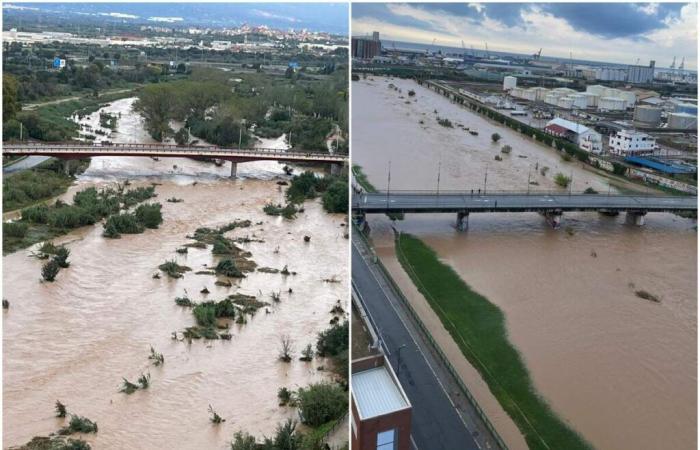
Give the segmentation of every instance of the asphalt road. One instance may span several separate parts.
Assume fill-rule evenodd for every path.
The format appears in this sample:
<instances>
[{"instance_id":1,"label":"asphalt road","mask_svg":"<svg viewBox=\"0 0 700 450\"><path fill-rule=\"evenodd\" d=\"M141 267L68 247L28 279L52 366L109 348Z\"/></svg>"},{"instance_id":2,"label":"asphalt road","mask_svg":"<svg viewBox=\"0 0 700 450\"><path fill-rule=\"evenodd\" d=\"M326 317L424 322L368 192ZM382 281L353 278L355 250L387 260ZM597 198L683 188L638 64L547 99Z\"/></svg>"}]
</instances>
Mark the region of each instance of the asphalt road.
<instances>
[{"instance_id":1,"label":"asphalt road","mask_svg":"<svg viewBox=\"0 0 700 450\"><path fill-rule=\"evenodd\" d=\"M352 253L352 280L378 330L379 336L389 361L397 374L412 405L412 442L418 450L471 450L480 448L451 400L438 377L439 371L433 358L425 349L420 337L415 337L409 332L410 326L400 312L400 300L394 297L392 292L385 288L364 260L354 243ZM398 348L403 347L400 351L401 363L398 368Z\"/></svg>"},{"instance_id":2,"label":"asphalt road","mask_svg":"<svg viewBox=\"0 0 700 450\"><path fill-rule=\"evenodd\" d=\"M554 210L571 211L584 211L605 209L626 211L628 210L663 211L697 210L697 197L685 196L606 195L558 194L528 194L504 193L482 194L466 192L457 194L453 193L436 194L432 193L368 193L353 196L353 209L368 212L455 212L459 211L482 212L492 212L497 211L508 212Z\"/></svg>"},{"instance_id":3,"label":"asphalt road","mask_svg":"<svg viewBox=\"0 0 700 450\"><path fill-rule=\"evenodd\" d=\"M47 156L39 156L33 155L23 159L13 164L11 164L3 168L3 173L7 174L31 168L36 166L51 158Z\"/></svg>"}]
</instances>

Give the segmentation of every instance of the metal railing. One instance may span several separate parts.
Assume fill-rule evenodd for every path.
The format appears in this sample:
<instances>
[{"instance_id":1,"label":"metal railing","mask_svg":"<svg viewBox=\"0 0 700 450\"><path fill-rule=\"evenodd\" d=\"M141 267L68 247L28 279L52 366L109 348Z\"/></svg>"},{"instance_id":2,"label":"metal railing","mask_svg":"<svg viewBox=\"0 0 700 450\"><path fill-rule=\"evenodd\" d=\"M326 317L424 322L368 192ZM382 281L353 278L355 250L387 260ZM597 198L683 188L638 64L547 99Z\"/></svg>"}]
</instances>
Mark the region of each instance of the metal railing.
<instances>
[{"instance_id":1,"label":"metal railing","mask_svg":"<svg viewBox=\"0 0 700 450\"><path fill-rule=\"evenodd\" d=\"M324 152L308 151L288 151L270 148L229 148L214 146L185 146L165 144L144 144L140 143L126 144L115 144L61 143L46 144L42 143L24 143L22 144L3 144L2 152L7 154L32 153L66 153L70 152L85 153L106 152L104 153L127 152L139 153L156 152L180 154L209 154L224 155L228 153L233 155L304 158L334 161L344 161L348 159L348 154L332 154Z\"/></svg>"},{"instance_id":2,"label":"metal railing","mask_svg":"<svg viewBox=\"0 0 700 450\"><path fill-rule=\"evenodd\" d=\"M400 300L405 307L412 319L418 326L425 338L455 381L465 397L473 407L477 414L491 434L499 447L503 450L508 450L507 446L468 388L464 383L455 368L453 367L448 358L434 339L432 335L408 300L403 294L399 286L395 283L388 270L382 262L380 258L376 257L374 262L382 273L383 277L389 284L391 289ZM372 246L362 231L353 224L355 230L365 245L373 252Z\"/></svg>"}]
</instances>

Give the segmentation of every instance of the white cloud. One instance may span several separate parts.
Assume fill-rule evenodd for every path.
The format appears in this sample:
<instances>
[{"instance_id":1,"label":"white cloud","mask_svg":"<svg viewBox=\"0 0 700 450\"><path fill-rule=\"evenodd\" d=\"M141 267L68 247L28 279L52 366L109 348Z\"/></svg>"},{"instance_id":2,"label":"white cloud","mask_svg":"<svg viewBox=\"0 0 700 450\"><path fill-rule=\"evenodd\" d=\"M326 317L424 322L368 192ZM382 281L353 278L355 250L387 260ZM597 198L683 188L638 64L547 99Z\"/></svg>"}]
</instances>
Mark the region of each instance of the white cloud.
<instances>
[{"instance_id":1,"label":"white cloud","mask_svg":"<svg viewBox=\"0 0 700 450\"><path fill-rule=\"evenodd\" d=\"M134 15L115 12L112 12L108 13L99 13L99 15L103 16L107 16L117 18L132 19L136 19L140 17L135 15Z\"/></svg>"},{"instance_id":2,"label":"white cloud","mask_svg":"<svg viewBox=\"0 0 700 450\"><path fill-rule=\"evenodd\" d=\"M487 41L490 50L530 54L543 47L542 55L567 58L572 54L573 58L628 64L635 63L638 57L643 65L654 59L660 67L668 67L674 55L680 60L685 55L687 69L697 69L697 4L684 5L678 18L670 17L666 19L666 28L648 33L639 37L645 39L615 38L611 39L599 37L575 29L566 21L536 8L522 12L524 27L509 27L498 21L487 18L476 24L459 17L437 10L428 10L407 4L388 4L387 8L394 14L426 22L427 26L420 28L398 25L367 17L353 19L353 34L365 34L375 30L380 30L385 39L430 44L435 38L436 44L459 48L463 40L466 46L482 49ZM644 5L648 13L653 7Z\"/></svg>"}]
</instances>

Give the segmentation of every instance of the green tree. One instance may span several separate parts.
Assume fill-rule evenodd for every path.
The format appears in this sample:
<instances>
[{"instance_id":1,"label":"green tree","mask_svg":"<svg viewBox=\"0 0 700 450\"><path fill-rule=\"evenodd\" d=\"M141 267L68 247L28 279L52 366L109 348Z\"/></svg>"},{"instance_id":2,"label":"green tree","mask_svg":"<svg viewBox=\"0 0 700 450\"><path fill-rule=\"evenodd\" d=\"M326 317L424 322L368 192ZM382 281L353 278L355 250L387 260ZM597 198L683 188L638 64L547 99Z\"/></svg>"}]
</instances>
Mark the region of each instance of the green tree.
<instances>
[{"instance_id":1,"label":"green tree","mask_svg":"<svg viewBox=\"0 0 700 450\"><path fill-rule=\"evenodd\" d=\"M170 87L162 84L153 84L145 87L140 91L137 102L134 105L134 109L142 114L145 120L146 129L153 138L158 141L163 141L172 131L170 127L169 122L173 115L174 109L173 93Z\"/></svg>"},{"instance_id":2,"label":"green tree","mask_svg":"<svg viewBox=\"0 0 700 450\"><path fill-rule=\"evenodd\" d=\"M13 119L17 113L21 110L21 105L19 99L19 84L17 80L14 76L7 74L3 74L3 122Z\"/></svg>"},{"instance_id":3,"label":"green tree","mask_svg":"<svg viewBox=\"0 0 700 450\"><path fill-rule=\"evenodd\" d=\"M312 384L305 388L300 388L297 395L299 408L305 424L313 427L317 427L332 420L341 418L346 412L348 405L347 393L338 385L325 382Z\"/></svg>"},{"instance_id":4,"label":"green tree","mask_svg":"<svg viewBox=\"0 0 700 450\"><path fill-rule=\"evenodd\" d=\"M59 264L55 260L51 260L43 265L41 273L42 277L46 281L53 282L55 279L60 269Z\"/></svg>"}]
</instances>

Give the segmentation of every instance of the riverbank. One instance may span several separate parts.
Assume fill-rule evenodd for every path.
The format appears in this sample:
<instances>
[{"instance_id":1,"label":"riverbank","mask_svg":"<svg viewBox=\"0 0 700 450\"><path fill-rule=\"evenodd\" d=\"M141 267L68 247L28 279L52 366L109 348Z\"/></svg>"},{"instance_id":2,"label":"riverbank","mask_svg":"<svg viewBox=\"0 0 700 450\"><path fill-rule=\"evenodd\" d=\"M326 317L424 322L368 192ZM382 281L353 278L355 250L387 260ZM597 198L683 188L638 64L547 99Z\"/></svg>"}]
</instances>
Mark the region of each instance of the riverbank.
<instances>
[{"instance_id":1,"label":"riverbank","mask_svg":"<svg viewBox=\"0 0 700 450\"><path fill-rule=\"evenodd\" d=\"M396 238L396 250L398 259L409 276L437 313L465 356L480 373L497 399L518 426L531 449L550 449L554 448L579 449L591 449L590 445L555 414L534 388L528 372L518 352L508 340L504 316L499 308L474 291L448 266L440 262L435 252L418 239L408 234L398 234Z\"/></svg>"},{"instance_id":2,"label":"riverbank","mask_svg":"<svg viewBox=\"0 0 700 450\"><path fill-rule=\"evenodd\" d=\"M393 223L382 215L368 215L372 241L379 256L510 448L526 448L518 445L519 431L498 403L396 259L393 227L420 238L470 286L504 311L509 340L521 355L536 389L557 414L596 448L653 450L666 447L695 448L697 311L696 256L696 222L668 214L647 214L645 227L625 225L624 216L607 217L592 213L565 213L560 231L552 230L537 213L471 215L468 232L455 232L453 214L407 214L405 220ZM385 190L391 161L391 190L435 189L441 161L440 190L483 189L487 173L489 190L525 190L529 180L539 182L538 190L558 190L550 175L559 171L573 177L574 191L592 188L601 193L626 193L626 184L605 178L576 161L563 161L557 152L451 102L446 98L409 80L375 78L353 83L353 110L363 112L353 117L353 158L376 187ZM473 137L457 127L442 127L434 119L434 112L480 133ZM661 297L661 304L642 300L634 294L641 288ZM390 82L405 92L415 90L414 102L406 103L395 90L386 88ZM494 162L502 145L512 145L513 152ZM496 131L502 136L498 146L492 143L489 136ZM544 177L534 167L551 167Z\"/></svg>"}]
</instances>

